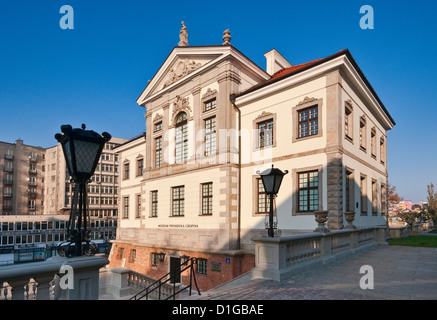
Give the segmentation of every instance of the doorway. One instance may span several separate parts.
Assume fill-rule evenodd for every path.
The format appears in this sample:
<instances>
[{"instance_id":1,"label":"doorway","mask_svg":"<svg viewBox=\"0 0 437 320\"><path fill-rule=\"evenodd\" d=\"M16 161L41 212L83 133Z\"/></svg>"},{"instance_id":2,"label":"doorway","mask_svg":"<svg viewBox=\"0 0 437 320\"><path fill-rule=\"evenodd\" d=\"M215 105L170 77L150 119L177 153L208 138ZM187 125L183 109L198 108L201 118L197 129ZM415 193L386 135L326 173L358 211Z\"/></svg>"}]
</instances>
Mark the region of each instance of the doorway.
<instances>
[{"instance_id":1,"label":"doorway","mask_svg":"<svg viewBox=\"0 0 437 320\"><path fill-rule=\"evenodd\" d=\"M170 283L180 283L181 281L181 276L180 272L181 268L181 258L177 257L170 257Z\"/></svg>"}]
</instances>

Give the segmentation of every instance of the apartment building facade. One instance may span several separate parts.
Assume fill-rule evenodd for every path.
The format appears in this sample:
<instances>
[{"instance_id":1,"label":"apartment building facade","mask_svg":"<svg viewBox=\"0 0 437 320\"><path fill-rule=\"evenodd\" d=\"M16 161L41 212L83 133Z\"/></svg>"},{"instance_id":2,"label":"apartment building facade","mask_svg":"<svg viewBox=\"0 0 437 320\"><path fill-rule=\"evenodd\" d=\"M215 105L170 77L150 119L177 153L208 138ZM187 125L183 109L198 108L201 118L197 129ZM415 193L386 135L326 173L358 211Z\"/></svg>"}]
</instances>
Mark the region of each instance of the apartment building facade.
<instances>
[{"instance_id":1,"label":"apartment building facade","mask_svg":"<svg viewBox=\"0 0 437 320\"><path fill-rule=\"evenodd\" d=\"M318 226L313 214L318 211L329 211L328 225L331 230L341 230L345 224L344 212L354 212L356 227L386 225L387 147L387 133L395 123L347 49L325 58L294 66L275 50L266 54L267 67L264 71L224 39L224 45L198 46L181 45L174 48L137 100L138 105L145 107L146 127L145 139L138 139L118 148L122 165L120 212L117 234L110 257L110 266L128 268L156 278L177 270L187 257L197 257L197 280L202 290L207 290L248 271L254 266L254 246L251 239L264 233L269 204L258 173L272 166L289 171L274 202L278 227L283 235L312 232ZM183 274L176 282L185 282L187 275ZM137 172L141 162L142 175Z\"/></svg>"},{"instance_id":2,"label":"apartment building facade","mask_svg":"<svg viewBox=\"0 0 437 320\"><path fill-rule=\"evenodd\" d=\"M0 184L1 199L0 230L0 264L22 263L42 260L56 254L56 249L59 244L68 239L67 226L74 192L74 188L66 169L65 159L60 144L48 149L24 145L21 140L17 140L15 144L0 142L1 161ZM115 137L105 144L99 163L88 187L88 212L91 224L91 240L97 244L100 252L109 252L110 240L115 239L117 226L119 181L118 175L119 167L118 155L113 149L127 140Z\"/></svg>"},{"instance_id":3,"label":"apartment building facade","mask_svg":"<svg viewBox=\"0 0 437 320\"><path fill-rule=\"evenodd\" d=\"M91 217L117 217L118 208L119 161L118 155L113 149L128 140L114 137L110 141L106 143L103 149L101 157L97 166L95 172L87 186L88 206L89 213ZM68 173L61 145L57 145L46 150L45 201L45 212L48 214L69 214L74 193L74 184L71 183Z\"/></svg>"},{"instance_id":4,"label":"apartment building facade","mask_svg":"<svg viewBox=\"0 0 437 320\"><path fill-rule=\"evenodd\" d=\"M37 215L44 213L44 195L43 191L44 187L45 153L45 149L40 147L25 145L21 139L17 139L15 143L0 142L0 192L1 198L0 203L0 215Z\"/></svg>"}]
</instances>

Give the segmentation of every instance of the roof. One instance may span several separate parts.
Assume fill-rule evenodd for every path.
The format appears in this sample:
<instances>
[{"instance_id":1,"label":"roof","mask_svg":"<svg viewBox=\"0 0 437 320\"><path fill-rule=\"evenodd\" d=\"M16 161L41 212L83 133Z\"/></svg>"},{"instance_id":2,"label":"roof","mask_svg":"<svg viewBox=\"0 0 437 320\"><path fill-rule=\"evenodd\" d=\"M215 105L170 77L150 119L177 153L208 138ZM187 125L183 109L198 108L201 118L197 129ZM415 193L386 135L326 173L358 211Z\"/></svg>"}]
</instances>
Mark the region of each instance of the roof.
<instances>
[{"instance_id":1,"label":"roof","mask_svg":"<svg viewBox=\"0 0 437 320\"><path fill-rule=\"evenodd\" d=\"M336 58L342 55L346 55L349 59L356 70L359 74L361 78L365 83L377 100L382 107L384 111L395 126L395 122L376 93L375 91L361 70L348 49L345 49L327 57L318 59L308 62L297 65L280 70L273 74L270 79L255 85L248 89L244 91L234 95L234 99L274 83L282 80L289 77L324 63Z\"/></svg>"},{"instance_id":2,"label":"roof","mask_svg":"<svg viewBox=\"0 0 437 320\"><path fill-rule=\"evenodd\" d=\"M146 138L145 137L145 133L147 132L142 132L142 133L138 135L133 138L128 140L123 143L122 143L112 149L114 150L126 145L127 144L136 140L140 139L142 137Z\"/></svg>"}]
</instances>

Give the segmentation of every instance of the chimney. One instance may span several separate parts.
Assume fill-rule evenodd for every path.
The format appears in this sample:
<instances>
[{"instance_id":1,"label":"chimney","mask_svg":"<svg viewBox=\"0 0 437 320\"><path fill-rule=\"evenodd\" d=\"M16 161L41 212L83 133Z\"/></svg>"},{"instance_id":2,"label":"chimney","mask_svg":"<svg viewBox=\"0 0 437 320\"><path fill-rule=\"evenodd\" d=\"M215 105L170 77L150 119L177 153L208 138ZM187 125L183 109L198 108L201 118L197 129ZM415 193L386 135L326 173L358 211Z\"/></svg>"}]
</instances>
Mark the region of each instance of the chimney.
<instances>
[{"instance_id":1,"label":"chimney","mask_svg":"<svg viewBox=\"0 0 437 320\"><path fill-rule=\"evenodd\" d=\"M265 54L264 56L265 56L267 61L266 72L271 75L272 75L278 71L285 68L292 67L292 65L275 49L273 49Z\"/></svg>"}]
</instances>

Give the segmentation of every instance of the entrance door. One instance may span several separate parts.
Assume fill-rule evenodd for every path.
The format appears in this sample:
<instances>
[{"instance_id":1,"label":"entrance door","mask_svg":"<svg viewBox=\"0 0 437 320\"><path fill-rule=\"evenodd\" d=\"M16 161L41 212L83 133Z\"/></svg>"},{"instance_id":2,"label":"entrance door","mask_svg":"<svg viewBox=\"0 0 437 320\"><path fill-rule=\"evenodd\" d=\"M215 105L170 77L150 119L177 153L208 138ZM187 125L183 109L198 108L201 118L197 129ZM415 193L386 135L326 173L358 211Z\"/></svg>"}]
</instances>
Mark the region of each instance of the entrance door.
<instances>
[{"instance_id":1,"label":"entrance door","mask_svg":"<svg viewBox=\"0 0 437 320\"><path fill-rule=\"evenodd\" d=\"M170 276L171 278L170 282L173 283L180 283L181 281L180 271L181 269L180 265L181 263L181 258L174 257L170 257Z\"/></svg>"}]
</instances>

